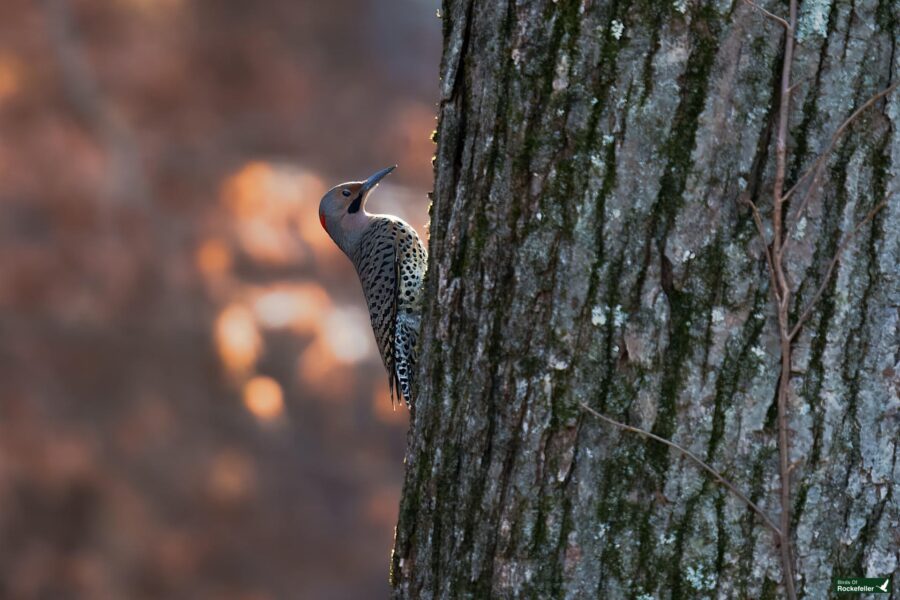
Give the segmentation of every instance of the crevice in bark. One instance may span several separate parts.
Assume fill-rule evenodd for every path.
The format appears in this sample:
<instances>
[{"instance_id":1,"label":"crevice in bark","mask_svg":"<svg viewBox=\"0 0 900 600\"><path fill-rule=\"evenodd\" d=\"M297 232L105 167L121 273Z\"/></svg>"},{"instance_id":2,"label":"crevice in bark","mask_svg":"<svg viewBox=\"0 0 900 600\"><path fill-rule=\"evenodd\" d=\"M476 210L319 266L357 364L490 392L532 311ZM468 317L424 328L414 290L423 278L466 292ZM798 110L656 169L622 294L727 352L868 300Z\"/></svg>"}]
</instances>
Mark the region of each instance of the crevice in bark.
<instances>
[{"instance_id":1,"label":"crevice in bark","mask_svg":"<svg viewBox=\"0 0 900 600\"><path fill-rule=\"evenodd\" d=\"M723 361L719 368L720 374L715 387L714 407L711 423L710 437L707 446L706 461L712 462L724 432L725 411L729 408L737 394L740 383L746 380L750 368L754 368L750 356L751 348L757 344L765 325L765 320L748 319L744 325L739 339L743 340L740 344L736 353L727 352ZM754 311L760 311L769 303L764 296L754 307Z\"/></svg>"},{"instance_id":2,"label":"crevice in bark","mask_svg":"<svg viewBox=\"0 0 900 600\"><path fill-rule=\"evenodd\" d=\"M685 538L690 532L689 527L694 515L695 508L705 490L707 484L705 480L700 491L685 502L685 510L676 530L675 549L673 558L669 565L668 576L668 588L671 594L671 600L684 600L691 597L692 591L686 590L684 585L685 579L684 574L683 561Z\"/></svg>"},{"instance_id":3,"label":"crevice in bark","mask_svg":"<svg viewBox=\"0 0 900 600\"><path fill-rule=\"evenodd\" d=\"M740 552L738 578L743 583L739 586L740 592L740 597L752 597L747 583L751 578L754 565L755 547L757 540L753 527L753 518L749 511L742 527L744 535L744 543ZM759 502L766 493L764 482L767 469L775 459L778 450L771 448L764 448L754 455L750 468L750 476L747 482L748 496L755 502Z\"/></svg>"},{"instance_id":4,"label":"crevice in bark","mask_svg":"<svg viewBox=\"0 0 900 600\"><path fill-rule=\"evenodd\" d=\"M850 39L850 33L853 27L854 22L856 18L856 0L850 0L850 6L847 17L848 21L842 42L841 61L846 60ZM832 5L832 11L834 11L836 5Z\"/></svg>"},{"instance_id":5,"label":"crevice in bark","mask_svg":"<svg viewBox=\"0 0 900 600\"><path fill-rule=\"evenodd\" d=\"M671 4L664 2L652 2L643 8L649 13L649 20L645 16L650 34L650 40L649 44L650 48L643 63L642 76L642 92L638 103L643 107L653 91L653 61L660 49L660 31L666 19L669 15ZM612 20L609 25L611 26Z\"/></svg>"},{"instance_id":6,"label":"crevice in bark","mask_svg":"<svg viewBox=\"0 0 900 600\"><path fill-rule=\"evenodd\" d=\"M813 79L806 94L806 98L802 110L802 118L794 135L795 147L791 155L792 163L788 176L788 187L792 187L803 172L802 167L810 152L809 141L810 130L815 119L819 116L818 109L818 99L821 92L822 76L826 69L831 36L836 29L837 12L836 5L832 5L829 12L827 27L828 34L823 41L819 50L818 62ZM788 202L787 210L791 208ZM817 156L812 156L814 161ZM802 81L799 85L803 85Z\"/></svg>"}]
</instances>

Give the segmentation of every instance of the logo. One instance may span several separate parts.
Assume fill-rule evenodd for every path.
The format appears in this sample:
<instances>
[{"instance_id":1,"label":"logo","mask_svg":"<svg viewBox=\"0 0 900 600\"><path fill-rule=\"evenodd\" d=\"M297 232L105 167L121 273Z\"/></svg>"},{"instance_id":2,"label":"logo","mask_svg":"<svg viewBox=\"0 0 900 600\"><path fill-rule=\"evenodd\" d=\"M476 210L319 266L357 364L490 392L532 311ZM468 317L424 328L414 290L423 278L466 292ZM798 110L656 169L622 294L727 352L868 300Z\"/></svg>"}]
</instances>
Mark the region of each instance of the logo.
<instances>
[{"instance_id":1,"label":"logo","mask_svg":"<svg viewBox=\"0 0 900 600\"><path fill-rule=\"evenodd\" d=\"M833 592L837 594L890 594L892 591L892 580L888 577L882 578L833 578Z\"/></svg>"}]
</instances>

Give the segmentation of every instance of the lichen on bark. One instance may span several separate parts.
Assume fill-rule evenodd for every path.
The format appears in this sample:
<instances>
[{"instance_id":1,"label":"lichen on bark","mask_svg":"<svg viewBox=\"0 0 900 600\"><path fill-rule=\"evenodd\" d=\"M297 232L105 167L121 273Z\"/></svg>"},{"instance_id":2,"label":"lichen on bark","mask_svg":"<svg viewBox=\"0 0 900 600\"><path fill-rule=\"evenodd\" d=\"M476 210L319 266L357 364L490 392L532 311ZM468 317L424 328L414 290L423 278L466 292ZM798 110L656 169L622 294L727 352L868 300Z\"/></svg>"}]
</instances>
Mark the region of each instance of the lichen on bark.
<instances>
[{"instance_id":1,"label":"lichen on bark","mask_svg":"<svg viewBox=\"0 0 900 600\"><path fill-rule=\"evenodd\" d=\"M739 1L582 0L482 2L447 0L442 8L444 35L435 182L418 394L407 456L407 473L391 567L396 598L565 597L687 598L780 597L781 568L772 536L742 504L668 448L606 427L579 410L581 402L675 441L714 465L774 518L778 513L774 404L779 347L762 248L742 194L765 208L773 176L773 123L782 45L773 25ZM900 512L896 498L900 319L900 134L900 94L893 94L854 125L829 159L825 178L787 256L798 311L818 288L836 245L881 199L890 201L844 252L836 274L796 344L790 409L795 469L793 531L800 596L827 598L832 575L898 575ZM791 111L789 178L796 179L828 145L832 133L855 107L899 76L900 5L882 0L810 0L802 4ZM780 3L760 2L775 13Z\"/></svg>"}]
</instances>

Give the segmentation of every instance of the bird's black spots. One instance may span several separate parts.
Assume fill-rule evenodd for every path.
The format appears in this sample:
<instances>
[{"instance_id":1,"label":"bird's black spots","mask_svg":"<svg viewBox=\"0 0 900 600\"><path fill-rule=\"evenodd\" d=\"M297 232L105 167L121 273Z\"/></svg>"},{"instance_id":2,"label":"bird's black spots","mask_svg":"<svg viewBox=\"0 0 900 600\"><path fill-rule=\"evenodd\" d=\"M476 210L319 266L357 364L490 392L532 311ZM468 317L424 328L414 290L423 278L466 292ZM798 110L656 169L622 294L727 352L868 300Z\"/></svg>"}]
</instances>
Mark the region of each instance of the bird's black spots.
<instances>
[{"instance_id":1,"label":"bird's black spots","mask_svg":"<svg viewBox=\"0 0 900 600\"><path fill-rule=\"evenodd\" d=\"M374 332L384 364L388 371L390 380L405 399L410 400L412 377L416 360L417 297L420 292L427 254L414 231L402 222L385 218L375 220L365 233L354 261L363 287Z\"/></svg>"}]
</instances>

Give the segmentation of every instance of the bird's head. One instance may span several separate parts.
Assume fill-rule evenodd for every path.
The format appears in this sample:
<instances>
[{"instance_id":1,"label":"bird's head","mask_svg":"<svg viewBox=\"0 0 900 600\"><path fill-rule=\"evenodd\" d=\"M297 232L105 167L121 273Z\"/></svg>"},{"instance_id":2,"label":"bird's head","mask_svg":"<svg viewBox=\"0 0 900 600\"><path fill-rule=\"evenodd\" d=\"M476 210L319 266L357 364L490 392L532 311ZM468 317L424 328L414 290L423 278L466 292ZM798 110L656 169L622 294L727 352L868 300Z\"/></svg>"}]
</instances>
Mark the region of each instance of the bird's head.
<instances>
[{"instance_id":1,"label":"bird's head","mask_svg":"<svg viewBox=\"0 0 900 600\"><path fill-rule=\"evenodd\" d=\"M365 204L368 196L381 180L395 169L395 165L378 171L363 181L348 182L340 184L330 189L321 199L319 209L319 219L324 229L332 239L343 251L349 255L358 241L360 235L368 224L369 216L365 209Z\"/></svg>"}]
</instances>

